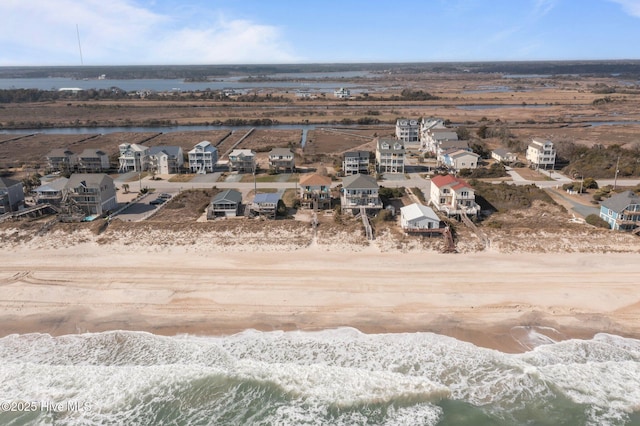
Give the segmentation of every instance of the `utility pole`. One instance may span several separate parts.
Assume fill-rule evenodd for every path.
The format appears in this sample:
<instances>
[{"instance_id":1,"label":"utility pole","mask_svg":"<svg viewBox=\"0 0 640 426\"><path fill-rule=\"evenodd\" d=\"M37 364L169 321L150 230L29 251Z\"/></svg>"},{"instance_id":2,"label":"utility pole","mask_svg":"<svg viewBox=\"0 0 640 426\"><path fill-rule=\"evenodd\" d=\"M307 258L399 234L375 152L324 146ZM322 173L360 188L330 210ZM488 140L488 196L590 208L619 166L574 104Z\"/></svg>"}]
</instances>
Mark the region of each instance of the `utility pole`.
<instances>
[{"instance_id":1,"label":"utility pole","mask_svg":"<svg viewBox=\"0 0 640 426\"><path fill-rule=\"evenodd\" d=\"M619 155L617 160L615 174L614 179L614 183L613 190L615 190L617 185L617 179L619 171L619 167L620 155Z\"/></svg>"}]
</instances>

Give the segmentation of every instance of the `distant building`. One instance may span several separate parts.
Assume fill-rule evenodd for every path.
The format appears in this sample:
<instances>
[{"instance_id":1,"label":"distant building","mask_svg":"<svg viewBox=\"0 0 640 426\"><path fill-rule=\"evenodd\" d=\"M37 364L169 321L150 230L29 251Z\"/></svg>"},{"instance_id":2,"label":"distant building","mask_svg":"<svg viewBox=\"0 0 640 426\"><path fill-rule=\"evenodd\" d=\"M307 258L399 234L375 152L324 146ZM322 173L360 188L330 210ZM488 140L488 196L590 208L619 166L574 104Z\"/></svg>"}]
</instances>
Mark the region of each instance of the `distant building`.
<instances>
[{"instance_id":1,"label":"distant building","mask_svg":"<svg viewBox=\"0 0 640 426\"><path fill-rule=\"evenodd\" d=\"M349 89L345 88L340 88L334 91L334 96L339 99L346 99L350 98L351 94Z\"/></svg>"},{"instance_id":2,"label":"distant building","mask_svg":"<svg viewBox=\"0 0 640 426\"><path fill-rule=\"evenodd\" d=\"M210 173L214 171L215 166L218 161L218 150L208 141L202 141L195 145L193 149L189 151L188 156L189 164L189 168L192 173Z\"/></svg>"},{"instance_id":3,"label":"distant building","mask_svg":"<svg viewBox=\"0 0 640 426\"><path fill-rule=\"evenodd\" d=\"M426 131L421 141L421 149L427 152L438 155L438 151L443 151L442 145L445 143L458 142L459 140L457 133L454 129L435 127ZM466 140L459 142L467 144Z\"/></svg>"},{"instance_id":4,"label":"distant building","mask_svg":"<svg viewBox=\"0 0 640 426\"><path fill-rule=\"evenodd\" d=\"M130 172L141 172L148 169L149 161L148 154L149 156L149 148L143 145L124 143L119 145L119 150L120 154L119 159L119 173Z\"/></svg>"},{"instance_id":5,"label":"distant building","mask_svg":"<svg viewBox=\"0 0 640 426\"><path fill-rule=\"evenodd\" d=\"M12 179L0 177L0 214L17 211L24 205L24 190L21 182Z\"/></svg>"},{"instance_id":6,"label":"distant building","mask_svg":"<svg viewBox=\"0 0 640 426\"><path fill-rule=\"evenodd\" d=\"M526 153L526 158L530 165L536 169L543 168L543 169L554 168L556 157L556 151L552 142L548 140L543 140L534 138L528 146Z\"/></svg>"},{"instance_id":7,"label":"distant building","mask_svg":"<svg viewBox=\"0 0 640 426\"><path fill-rule=\"evenodd\" d=\"M405 150L403 142L392 138L378 138L376 145L376 168L379 173L404 173L404 166Z\"/></svg>"},{"instance_id":8,"label":"distant building","mask_svg":"<svg viewBox=\"0 0 640 426\"><path fill-rule=\"evenodd\" d=\"M68 198L69 202L81 210L88 216L100 216L108 212L116 209L117 205L115 185L112 178L102 172L97 174L73 174L69 179L65 188L68 193Z\"/></svg>"},{"instance_id":9,"label":"distant building","mask_svg":"<svg viewBox=\"0 0 640 426\"><path fill-rule=\"evenodd\" d=\"M234 149L229 155L229 171L247 172L251 173L255 172L256 168L256 155L254 151L247 149Z\"/></svg>"},{"instance_id":10,"label":"distant building","mask_svg":"<svg viewBox=\"0 0 640 426\"><path fill-rule=\"evenodd\" d=\"M174 174L179 172L184 163L184 156L182 148L179 146L157 146L149 148L149 168L160 174Z\"/></svg>"},{"instance_id":11,"label":"distant building","mask_svg":"<svg viewBox=\"0 0 640 426\"><path fill-rule=\"evenodd\" d=\"M631 191L624 191L624 192L616 194L601 203L600 212L600 217L608 223L613 230L640 232L640 196Z\"/></svg>"},{"instance_id":12,"label":"distant building","mask_svg":"<svg viewBox=\"0 0 640 426\"><path fill-rule=\"evenodd\" d=\"M409 119L401 118L396 121L396 137L397 139L406 143L415 143L419 142L420 130L420 126L418 121L413 119Z\"/></svg>"},{"instance_id":13,"label":"distant building","mask_svg":"<svg viewBox=\"0 0 640 426\"><path fill-rule=\"evenodd\" d=\"M83 173L98 173L108 171L110 168L110 161L107 153L99 149L86 149L78 155L78 170Z\"/></svg>"},{"instance_id":14,"label":"distant building","mask_svg":"<svg viewBox=\"0 0 640 426\"><path fill-rule=\"evenodd\" d=\"M342 168L343 168L343 174L346 176L357 174L367 174L369 171L369 161L370 153L367 151L352 151L344 153Z\"/></svg>"},{"instance_id":15,"label":"distant building","mask_svg":"<svg viewBox=\"0 0 640 426\"><path fill-rule=\"evenodd\" d=\"M420 122L419 139L422 146L428 136L428 133L434 129L446 129L444 122L444 120L438 118L434 118L422 118Z\"/></svg>"},{"instance_id":16,"label":"distant building","mask_svg":"<svg viewBox=\"0 0 640 426\"><path fill-rule=\"evenodd\" d=\"M78 159L76 155L71 150L64 148L59 149L55 149L49 152L46 156L47 161L48 165L48 169L53 172L58 171L65 171L72 172L76 168Z\"/></svg>"}]
</instances>

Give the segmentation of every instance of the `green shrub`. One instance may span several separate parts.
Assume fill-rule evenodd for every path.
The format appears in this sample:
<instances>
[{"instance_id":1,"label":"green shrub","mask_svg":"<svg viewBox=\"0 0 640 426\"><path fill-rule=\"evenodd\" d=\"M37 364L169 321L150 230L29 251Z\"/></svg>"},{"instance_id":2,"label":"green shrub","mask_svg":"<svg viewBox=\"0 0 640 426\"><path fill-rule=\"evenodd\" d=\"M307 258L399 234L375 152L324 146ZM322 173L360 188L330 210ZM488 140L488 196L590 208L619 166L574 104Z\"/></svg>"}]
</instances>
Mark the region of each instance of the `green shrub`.
<instances>
[{"instance_id":1,"label":"green shrub","mask_svg":"<svg viewBox=\"0 0 640 426\"><path fill-rule=\"evenodd\" d=\"M585 219L586 223L599 228L611 229L609 223L604 220L599 216L596 214L589 214Z\"/></svg>"}]
</instances>

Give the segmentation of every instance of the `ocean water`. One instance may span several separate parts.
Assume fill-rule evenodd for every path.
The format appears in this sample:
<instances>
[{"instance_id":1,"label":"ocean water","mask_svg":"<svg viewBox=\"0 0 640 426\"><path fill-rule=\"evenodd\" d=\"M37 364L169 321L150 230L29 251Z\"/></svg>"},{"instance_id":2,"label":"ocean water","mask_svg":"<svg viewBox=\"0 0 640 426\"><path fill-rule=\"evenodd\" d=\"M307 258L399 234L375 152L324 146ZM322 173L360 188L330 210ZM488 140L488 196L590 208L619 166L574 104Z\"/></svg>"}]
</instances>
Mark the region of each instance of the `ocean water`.
<instances>
[{"instance_id":1,"label":"ocean water","mask_svg":"<svg viewBox=\"0 0 640 426\"><path fill-rule=\"evenodd\" d=\"M640 425L640 341L606 334L596 335L593 339L555 342L541 335L530 340L538 346L523 354L505 354L432 333L385 334L369 335L350 328L312 332L261 332L252 330L226 337L160 336L142 332L119 331L52 337L46 334L11 335L0 339L0 425L475 425Z\"/></svg>"}]
</instances>

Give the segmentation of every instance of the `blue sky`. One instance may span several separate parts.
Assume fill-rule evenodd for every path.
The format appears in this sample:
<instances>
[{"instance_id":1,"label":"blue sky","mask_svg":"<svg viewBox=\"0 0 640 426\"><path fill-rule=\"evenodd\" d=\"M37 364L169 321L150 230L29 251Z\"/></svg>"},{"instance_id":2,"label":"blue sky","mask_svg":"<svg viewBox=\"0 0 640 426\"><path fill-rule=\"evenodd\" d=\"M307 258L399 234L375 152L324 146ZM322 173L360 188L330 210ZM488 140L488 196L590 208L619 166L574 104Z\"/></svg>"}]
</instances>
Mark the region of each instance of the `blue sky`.
<instances>
[{"instance_id":1,"label":"blue sky","mask_svg":"<svg viewBox=\"0 0 640 426\"><path fill-rule=\"evenodd\" d=\"M85 65L290 63L481 61L514 60L640 59L640 0L302 0L0 0L3 27L0 31L0 66L23 65L81 65L76 26L79 30L82 60Z\"/></svg>"}]
</instances>

